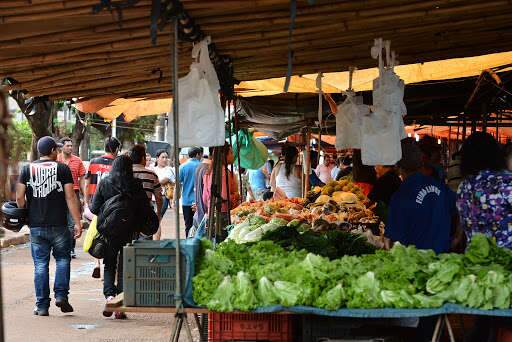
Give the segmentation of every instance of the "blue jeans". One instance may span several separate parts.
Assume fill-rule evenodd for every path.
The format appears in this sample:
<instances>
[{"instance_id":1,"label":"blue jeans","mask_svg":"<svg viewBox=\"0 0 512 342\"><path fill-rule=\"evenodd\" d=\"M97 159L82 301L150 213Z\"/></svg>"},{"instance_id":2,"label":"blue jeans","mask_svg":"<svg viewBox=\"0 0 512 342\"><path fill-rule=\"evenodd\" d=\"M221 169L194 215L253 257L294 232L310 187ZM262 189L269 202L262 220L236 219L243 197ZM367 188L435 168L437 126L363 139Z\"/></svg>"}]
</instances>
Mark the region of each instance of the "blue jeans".
<instances>
[{"instance_id":1,"label":"blue jeans","mask_svg":"<svg viewBox=\"0 0 512 342\"><path fill-rule=\"evenodd\" d=\"M31 252L35 267L34 274L34 281L36 296L36 306L39 308L48 308L50 304L49 269L50 253L53 250L53 255L56 261L56 267L54 287L55 299L67 299L69 293L70 271L70 266L71 236L67 226L61 226L59 227L30 227Z\"/></svg>"},{"instance_id":2,"label":"blue jeans","mask_svg":"<svg viewBox=\"0 0 512 342\"><path fill-rule=\"evenodd\" d=\"M161 212L161 217L162 219L166 212L169 207L170 203L170 200L165 196L163 196L163 202Z\"/></svg>"},{"instance_id":3,"label":"blue jeans","mask_svg":"<svg viewBox=\"0 0 512 342\"><path fill-rule=\"evenodd\" d=\"M74 250L76 245L76 241L74 237L75 234L74 229L74 224L75 224L70 211L68 208L67 213L67 225L70 232L72 241L72 245L71 249ZM80 202L79 192L76 190L75 189L75 193L77 197L79 204ZM80 210L81 212L81 207Z\"/></svg>"},{"instance_id":4,"label":"blue jeans","mask_svg":"<svg viewBox=\"0 0 512 342\"><path fill-rule=\"evenodd\" d=\"M74 222L70 211L68 209L67 216L67 226L70 233L72 244L71 249L74 250L76 245L76 241L74 238L74 233L75 235L74 228Z\"/></svg>"}]
</instances>

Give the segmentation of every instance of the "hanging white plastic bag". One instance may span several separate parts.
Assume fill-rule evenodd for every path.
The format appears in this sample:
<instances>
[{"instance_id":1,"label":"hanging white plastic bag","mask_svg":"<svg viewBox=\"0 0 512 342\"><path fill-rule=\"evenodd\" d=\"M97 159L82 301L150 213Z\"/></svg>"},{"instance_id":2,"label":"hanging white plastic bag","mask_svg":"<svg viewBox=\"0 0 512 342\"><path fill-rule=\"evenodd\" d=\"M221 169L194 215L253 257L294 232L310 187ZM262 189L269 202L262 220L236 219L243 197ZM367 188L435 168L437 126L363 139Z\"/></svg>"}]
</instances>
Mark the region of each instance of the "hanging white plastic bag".
<instances>
[{"instance_id":1,"label":"hanging white plastic bag","mask_svg":"<svg viewBox=\"0 0 512 342\"><path fill-rule=\"evenodd\" d=\"M361 149L361 146L362 117L369 114L369 107L363 104L358 103L357 98L353 92L346 92L347 97L343 103L339 105L336 115L336 141L335 145L337 150L353 148Z\"/></svg>"},{"instance_id":2,"label":"hanging white plastic bag","mask_svg":"<svg viewBox=\"0 0 512 342\"><path fill-rule=\"evenodd\" d=\"M214 67L209 58L207 41L206 39L195 45L192 54L194 58L199 57L199 62L193 62L190 68L190 72L184 77L179 79L178 83L179 111L179 147L203 146L207 147L214 146L223 146L225 142L225 119L224 112L220 103L218 92L220 85ZM174 140L173 121L173 113L170 113L168 124L168 140L172 145Z\"/></svg>"},{"instance_id":3,"label":"hanging white plastic bag","mask_svg":"<svg viewBox=\"0 0 512 342\"><path fill-rule=\"evenodd\" d=\"M407 113L403 99L404 95L404 82L394 73L395 55L390 53L390 42L379 39L375 39L375 43L372 48L371 53L373 58L378 59L379 65L379 77L373 81L373 101L372 114L363 118L361 145L361 151L362 161L364 165L393 165L400 160L402 155L401 146L401 139L405 138L405 133L403 120L403 116ZM387 67L384 66L382 55L383 44L385 43Z\"/></svg>"},{"instance_id":4,"label":"hanging white plastic bag","mask_svg":"<svg viewBox=\"0 0 512 342\"><path fill-rule=\"evenodd\" d=\"M382 165L394 165L401 159L402 155L400 140L401 140L399 131L402 118L394 115L386 111L377 111L367 116L363 117L362 122L361 151L362 163L369 166Z\"/></svg>"}]
</instances>

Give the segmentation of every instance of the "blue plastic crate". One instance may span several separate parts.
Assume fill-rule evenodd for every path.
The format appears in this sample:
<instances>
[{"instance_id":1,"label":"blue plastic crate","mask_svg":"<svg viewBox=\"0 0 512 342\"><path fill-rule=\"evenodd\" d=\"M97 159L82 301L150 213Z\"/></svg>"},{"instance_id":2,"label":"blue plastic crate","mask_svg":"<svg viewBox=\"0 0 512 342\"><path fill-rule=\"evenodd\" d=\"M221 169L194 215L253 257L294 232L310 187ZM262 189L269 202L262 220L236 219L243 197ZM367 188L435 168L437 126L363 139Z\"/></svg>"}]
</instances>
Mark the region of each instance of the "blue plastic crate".
<instances>
[{"instance_id":1,"label":"blue plastic crate","mask_svg":"<svg viewBox=\"0 0 512 342\"><path fill-rule=\"evenodd\" d=\"M176 240L163 240L157 241L146 240L142 241L135 241L124 247L123 260L124 272L123 276L124 286L124 306L150 306L171 307L176 305L175 287L176 283L176 258L175 254ZM194 306L192 294L192 279L195 273L195 260L200 247L200 241L196 239L189 239L180 241L181 253L181 265L182 295L184 306Z\"/></svg>"}]
</instances>

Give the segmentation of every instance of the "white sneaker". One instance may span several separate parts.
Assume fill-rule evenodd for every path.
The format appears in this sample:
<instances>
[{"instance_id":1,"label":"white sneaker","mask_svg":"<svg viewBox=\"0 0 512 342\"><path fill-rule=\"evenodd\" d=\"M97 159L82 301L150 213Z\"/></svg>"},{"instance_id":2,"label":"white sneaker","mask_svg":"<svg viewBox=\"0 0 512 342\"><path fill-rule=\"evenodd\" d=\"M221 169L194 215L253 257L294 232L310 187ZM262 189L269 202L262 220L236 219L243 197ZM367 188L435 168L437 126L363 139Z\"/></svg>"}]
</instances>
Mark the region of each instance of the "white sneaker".
<instances>
[{"instance_id":1,"label":"white sneaker","mask_svg":"<svg viewBox=\"0 0 512 342\"><path fill-rule=\"evenodd\" d=\"M102 313L104 317L111 317L113 314L113 312L104 310ZM106 298L106 304L110 301L114 299L114 296L110 296Z\"/></svg>"}]
</instances>

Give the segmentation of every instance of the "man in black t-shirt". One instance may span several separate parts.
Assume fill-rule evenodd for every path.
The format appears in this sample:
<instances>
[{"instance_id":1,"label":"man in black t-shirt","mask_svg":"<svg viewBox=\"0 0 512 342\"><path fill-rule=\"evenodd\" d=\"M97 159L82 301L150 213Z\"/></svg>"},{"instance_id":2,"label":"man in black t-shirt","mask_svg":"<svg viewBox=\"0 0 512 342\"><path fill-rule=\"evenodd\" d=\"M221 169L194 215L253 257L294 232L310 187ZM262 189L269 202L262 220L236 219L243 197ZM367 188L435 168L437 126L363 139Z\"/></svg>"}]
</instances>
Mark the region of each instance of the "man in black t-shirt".
<instances>
[{"instance_id":1,"label":"man in black t-shirt","mask_svg":"<svg viewBox=\"0 0 512 342\"><path fill-rule=\"evenodd\" d=\"M34 276L35 278L36 306L34 310L34 315L47 316L50 303L49 270L50 253L53 249L53 255L56 261L56 268L54 288L56 306L60 308L62 312L74 312L68 301L70 274L70 257L72 238L67 227L67 214L68 208L75 223L75 238L80 238L82 229L78 201L73 188L73 181L70 169L64 164L56 162L57 158L57 142L51 137L47 136L40 139L36 145L41 158L23 167L21 171L16 191L16 199L18 207L28 207L28 224L30 228L31 250L35 268Z\"/></svg>"}]
</instances>

